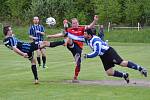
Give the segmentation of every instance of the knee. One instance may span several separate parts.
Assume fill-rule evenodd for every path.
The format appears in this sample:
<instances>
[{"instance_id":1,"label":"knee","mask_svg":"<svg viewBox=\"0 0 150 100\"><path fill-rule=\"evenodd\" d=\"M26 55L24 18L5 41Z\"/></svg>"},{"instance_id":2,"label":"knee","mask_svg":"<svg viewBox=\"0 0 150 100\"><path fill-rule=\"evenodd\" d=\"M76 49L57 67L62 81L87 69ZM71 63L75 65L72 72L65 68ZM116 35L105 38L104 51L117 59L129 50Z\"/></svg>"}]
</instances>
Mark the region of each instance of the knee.
<instances>
[{"instance_id":1,"label":"knee","mask_svg":"<svg viewBox=\"0 0 150 100\"><path fill-rule=\"evenodd\" d=\"M111 70L107 70L106 73L108 76L113 76L114 72Z\"/></svg>"},{"instance_id":2,"label":"knee","mask_svg":"<svg viewBox=\"0 0 150 100\"><path fill-rule=\"evenodd\" d=\"M109 76L112 76L112 73L107 72L105 73Z\"/></svg>"},{"instance_id":3,"label":"knee","mask_svg":"<svg viewBox=\"0 0 150 100\"><path fill-rule=\"evenodd\" d=\"M31 61L32 66L33 65L36 65L36 60L33 58Z\"/></svg>"},{"instance_id":4,"label":"knee","mask_svg":"<svg viewBox=\"0 0 150 100\"><path fill-rule=\"evenodd\" d=\"M75 59L77 66L80 66L81 62L81 56L78 52L77 54L76 52Z\"/></svg>"},{"instance_id":5,"label":"knee","mask_svg":"<svg viewBox=\"0 0 150 100\"><path fill-rule=\"evenodd\" d=\"M43 53L42 52L42 56L46 57L47 56Z\"/></svg>"},{"instance_id":6,"label":"knee","mask_svg":"<svg viewBox=\"0 0 150 100\"><path fill-rule=\"evenodd\" d=\"M72 39L67 39L67 43L68 45L72 45L73 43Z\"/></svg>"},{"instance_id":7,"label":"knee","mask_svg":"<svg viewBox=\"0 0 150 100\"><path fill-rule=\"evenodd\" d=\"M51 44L47 41L43 41L42 45L43 44L45 46L49 46Z\"/></svg>"},{"instance_id":8,"label":"knee","mask_svg":"<svg viewBox=\"0 0 150 100\"><path fill-rule=\"evenodd\" d=\"M41 55L41 53L39 52L37 52L37 57L40 57Z\"/></svg>"},{"instance_id":9,"label":"knee","mask_svg":"<svg viewBox=\"0 0 150 100\"><path fill-rule=\"evenodd\" d=\"M122 61L120 65L124 67L127 67L128 63L128 61Z\"/></svg>"},{"instance_id":10,"label":"knee","mask_svg":"<svg viewBox=\"0 0 150 100\"><path fill-rule=\"evenodd\" d=\"M42 56L46 56L46 55L45 51L43 51L41 52Z\"/></svg>"}]
</instances>

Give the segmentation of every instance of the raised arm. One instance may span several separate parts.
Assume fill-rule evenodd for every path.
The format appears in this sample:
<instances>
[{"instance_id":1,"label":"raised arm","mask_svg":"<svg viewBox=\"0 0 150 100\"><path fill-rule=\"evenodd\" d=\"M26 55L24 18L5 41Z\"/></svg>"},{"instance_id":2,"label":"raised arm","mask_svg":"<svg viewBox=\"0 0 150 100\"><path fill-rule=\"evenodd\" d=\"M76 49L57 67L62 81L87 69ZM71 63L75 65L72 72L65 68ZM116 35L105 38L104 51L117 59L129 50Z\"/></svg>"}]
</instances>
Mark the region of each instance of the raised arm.
<instances>
[{"instance_id":1,"label":"raised arm","mask_svg":"<svg viewBox=\"0 0 150 100\"><path fill-rule=\"evenodd\" d=\"M98 15L95 15L94 18L93 22L89 25L84 28L86 29L90 28L89 29L94 27L97 22L99 18L98 19Z\"/></svg>"}]
</instances>

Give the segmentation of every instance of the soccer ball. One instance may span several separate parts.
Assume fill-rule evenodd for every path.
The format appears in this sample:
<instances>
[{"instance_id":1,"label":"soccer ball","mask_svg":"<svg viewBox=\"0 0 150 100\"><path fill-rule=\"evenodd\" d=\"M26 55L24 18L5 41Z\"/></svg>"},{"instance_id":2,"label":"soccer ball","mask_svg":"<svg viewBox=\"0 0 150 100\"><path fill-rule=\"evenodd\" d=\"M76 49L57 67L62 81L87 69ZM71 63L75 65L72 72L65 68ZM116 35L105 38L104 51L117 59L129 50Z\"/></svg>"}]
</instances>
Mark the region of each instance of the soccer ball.
<instances>
[{"instance_id":1,"label":"soccer ball","mask_svg":"<svg viewBox=\"0 0 150 100\"><path fill-rule=\"evenodd\" d=\"M50 17L46 19L46 24L49 24L47 25L52 26L56 24L56 20L52 17Z\"/></svg>"}]
</instances>

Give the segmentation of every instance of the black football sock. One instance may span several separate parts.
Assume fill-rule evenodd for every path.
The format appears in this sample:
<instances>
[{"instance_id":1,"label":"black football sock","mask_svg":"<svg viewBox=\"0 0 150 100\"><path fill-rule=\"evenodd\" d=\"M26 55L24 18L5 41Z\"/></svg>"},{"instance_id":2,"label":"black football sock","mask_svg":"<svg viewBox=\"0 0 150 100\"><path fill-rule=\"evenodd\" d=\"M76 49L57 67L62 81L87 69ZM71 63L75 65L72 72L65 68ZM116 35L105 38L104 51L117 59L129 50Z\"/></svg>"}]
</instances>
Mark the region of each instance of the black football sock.
<instances>
[{"instance_id":1,"label":"black football sock","mask_svg":"<svg viewBox=\"0 0 150 100\"><path fill-rule=\"evenodd\" d=\"M46 62L46 56L42 56L43 64L43 68L45 66Z\"/></svg>"},{"instance_id":2,"label":"black football sock","mask_svg":"<svg viewBox=\"0 0 150 100\"><path fill-rule=\"evenodd\" d=\"M37 80L38 80L38 77L36 65L32 65L31 67L33 75L34 75L34 79Z\"/></svg>"},{"instance_id":3,"label":"black football sock","mask_svg":"<svg viewBox=\"0 0 150 100\"><path fill-rule=\"evenodd\" d=\"M114 71L114 75L112 76L117 77L118 77L122 78L124 73L118 71Z\"/></svg>"},{"instance_id":4,"label":"black football sock","mask_svg":"<svg viewBox=\"0 0 150 100\"><path fill-rule=\"evenodd\" d=\"M54 47L62 45L66 42L64 40L62 41L50 42L50 46L48 47Z\"/></svg>"},{"instance_id":5,"label":"black football sock","mask_svg":"<svg viewBox=\"0 0 150 100\"><path fill-rule=\"evenodd\" d=\"M141 70L144 68L140 66L136 64L135 64L132 62L128 61L128 63L127 67L133 69L141 71Z\"/></svg>"},{"instance_id":6,"label":"black football sock","mask_svg":"<svg viewBox=\"0 0 150 100\"><path fill-rule=\"evenodd\" d=\"M40 57L37 57L37 60L40 67L41 65L41 61Z\"/></svg>"}]
</instances>

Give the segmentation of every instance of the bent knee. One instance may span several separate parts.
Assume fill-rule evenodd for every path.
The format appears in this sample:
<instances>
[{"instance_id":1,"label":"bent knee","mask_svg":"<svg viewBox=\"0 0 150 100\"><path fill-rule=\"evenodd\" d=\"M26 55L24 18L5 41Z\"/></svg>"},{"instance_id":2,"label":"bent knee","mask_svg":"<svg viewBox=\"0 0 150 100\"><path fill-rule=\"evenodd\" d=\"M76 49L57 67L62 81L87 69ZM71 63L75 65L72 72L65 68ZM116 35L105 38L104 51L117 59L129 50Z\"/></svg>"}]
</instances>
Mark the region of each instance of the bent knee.
<instances>
[{"instance_id":1,"label":"bent knee","mask_svg":"<svg viewBox=\"0 0 150 100\"><path fill-rule=\"evenodd\" d=\"M123 61L119 64L122 65L120 66L127 67L128 63L128 61Z\"/></svg>"},{"instance_id":2,"label":"bent knee","mask_svg":"<svg viewBox=\"0 0 150 100\"><path fill-rule=\"evenodd\" d=\"M106 72L107 75L109 76L113 76L114 75L114 71L112 69L108 69Z\"/></svg>"}]
</instances>

